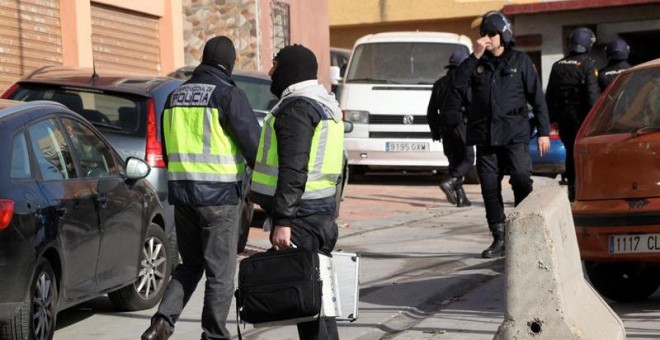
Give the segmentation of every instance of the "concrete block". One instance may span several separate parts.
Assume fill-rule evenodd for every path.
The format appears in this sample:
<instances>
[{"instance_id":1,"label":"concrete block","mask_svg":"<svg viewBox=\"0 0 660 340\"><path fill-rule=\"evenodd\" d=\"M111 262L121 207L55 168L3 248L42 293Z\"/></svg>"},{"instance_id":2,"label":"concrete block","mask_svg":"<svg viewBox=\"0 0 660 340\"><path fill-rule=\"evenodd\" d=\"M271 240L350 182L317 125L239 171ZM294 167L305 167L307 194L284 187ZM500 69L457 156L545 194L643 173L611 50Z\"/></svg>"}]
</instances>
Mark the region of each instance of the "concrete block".
<instances>
[{"instance_id":1,"label":"concrete block","mask_svg":"<svg viewBox=\"0 0 660 340\"><path fill-rule=\"evenodd\" d=\"M592 340L626 339L626 335L622 321L590 285L586 281L583 274L570 205L565 192L558 187L549 187L533 191L523 202L510 213L507 219L505 272L506 280L506 297L505 318L493 339L502 340L518 339L551 340L585 339Z\"/></svg>"}]
</instances>

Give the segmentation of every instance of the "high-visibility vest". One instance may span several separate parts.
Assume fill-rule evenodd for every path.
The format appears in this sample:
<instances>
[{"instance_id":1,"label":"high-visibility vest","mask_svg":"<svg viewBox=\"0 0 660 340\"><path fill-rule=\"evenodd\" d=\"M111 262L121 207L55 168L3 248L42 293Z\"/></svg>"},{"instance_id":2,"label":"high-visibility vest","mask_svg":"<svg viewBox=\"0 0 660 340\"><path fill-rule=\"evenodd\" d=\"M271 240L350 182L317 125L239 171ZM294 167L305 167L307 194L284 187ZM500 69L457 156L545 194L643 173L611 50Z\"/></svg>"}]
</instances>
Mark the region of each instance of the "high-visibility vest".
<instances>
[{"instance_id":1,"label":"high-visibility vest","mask_svg":"<svg viewBox=\"0 0 660 340\"><path fill-rule=\"evenodd\" d=\"M164 110L163 124L168 162L167 163L167 179L172 181L236 182L242 179L245 168L245 162L236 144L220 124L220 113L218 108L193 106L175 106Z\"/></svg>"},{"instance_id":2,"label":"high-visibility vest","mask_svg":"<svg viewBox=\"0 0 660 340\"><path fill-rule=\"evenodd\" d=\"M312 141L308 166L308 175L302 199L305 200L316 199L334 196L336 191L336 184L342 169L344 129L343 122L336 122L320 108L320 104L314 102L313 105L321 115L322 119L315 128ZM257 153L255 167L252 176L251 190L258 193L269 196L274 196L278 181L279 163L277 141L274 127L278 112L271 112L264 119ZM305 99L311 104L311 100Z\"/></svg>"}]
</instances>

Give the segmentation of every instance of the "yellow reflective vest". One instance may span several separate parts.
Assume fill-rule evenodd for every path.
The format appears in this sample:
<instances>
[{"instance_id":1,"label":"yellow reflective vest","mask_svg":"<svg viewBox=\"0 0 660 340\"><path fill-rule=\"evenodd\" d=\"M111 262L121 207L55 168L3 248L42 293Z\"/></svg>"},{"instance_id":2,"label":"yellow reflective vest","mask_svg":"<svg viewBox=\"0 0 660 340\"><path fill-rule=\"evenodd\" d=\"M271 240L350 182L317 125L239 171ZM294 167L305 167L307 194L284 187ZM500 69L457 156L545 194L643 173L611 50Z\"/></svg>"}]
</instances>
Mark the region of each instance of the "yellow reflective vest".
<instances>
[{"instance_id":1,"label":"yellow reflective vest","mask_svg":"<svg viewBox=\"0 0 660 340\"><path fill-rule=\"evenodd\" d=\"M167 167L167 176L169 181L237 182L242 179L245 168L245 163L239 149L233 140L224 130L220 124L220 113L217 108L197 106L174 106L163 111L163 124L168 162Z\"/></svg>"},{"instance_id":2,"label":"yellow reflective vest","mask_svg":"<svg viewBox=\"0 0 660 340\"><path fill-rule=\"evenodd\" d=\"M336 191L336 183L342 171L344 127L343 122L336 122L323 112L320 121L316 127L313 135L308 166L308 175L302 199L307 200L324 198L333 196ZM277 115L277 111L269 114L264 118L252 181L251 190L257 193L269 196L274 196L278 181L279 163L276 132L274 128Z\"/></svg>"}]
</instances>

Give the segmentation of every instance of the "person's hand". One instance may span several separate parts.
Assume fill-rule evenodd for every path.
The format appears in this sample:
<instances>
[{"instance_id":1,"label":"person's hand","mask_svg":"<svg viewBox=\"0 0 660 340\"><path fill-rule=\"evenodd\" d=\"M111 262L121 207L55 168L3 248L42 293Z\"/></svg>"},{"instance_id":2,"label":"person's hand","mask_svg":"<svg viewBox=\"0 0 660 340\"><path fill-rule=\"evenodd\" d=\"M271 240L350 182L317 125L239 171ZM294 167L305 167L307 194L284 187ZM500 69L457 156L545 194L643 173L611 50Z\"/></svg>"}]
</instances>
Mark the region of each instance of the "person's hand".
<instances>
[{"instance_id":1,"label":"person's hand","mask_svg":"<svg viewBox=\"0 0 660 340\"><path fill-rule=\"evenodd\" d=\"M271 236L271 244L275 250L279 250L289 248L291 247L291 227L283 226L275 226L273 232Z\"/></svg>"},{"instance_id":2,"label":"person's hand","mask_svg":"<svg viewBox=\"0 0 660 340\"><path fill-rule=\"evenodd\" d=\"M488 47L492 44L491 39L486 36L484 37L479 38L481 39L476 40L476 44L474 46L474 51L473 53L476 58L479 59L482 57L487 48Z\"/></svg>"},{"instance_id":3,"label":"person's hand","mask_svg":"<svg viewBox=\"0 0 660 340\"><path fill-rule=\"evenodd\" d=\"M550 140L548 136L539 136L537 142L539 152L539 156L542 157L550 150Z\"/></svg>"}]
</instances>

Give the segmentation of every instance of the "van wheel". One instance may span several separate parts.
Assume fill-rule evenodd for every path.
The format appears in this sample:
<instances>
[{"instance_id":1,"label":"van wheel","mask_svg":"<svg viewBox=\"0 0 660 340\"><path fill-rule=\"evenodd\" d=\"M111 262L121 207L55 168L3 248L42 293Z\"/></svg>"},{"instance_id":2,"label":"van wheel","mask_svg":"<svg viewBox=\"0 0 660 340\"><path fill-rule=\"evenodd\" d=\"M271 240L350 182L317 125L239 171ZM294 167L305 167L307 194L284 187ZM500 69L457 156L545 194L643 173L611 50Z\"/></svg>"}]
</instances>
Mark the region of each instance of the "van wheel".
<instances>
[{"instance_id":1,"label":"van wheel","mask_svg":"<svg viewBox=\"0 0 660 340\"><path fill-rule=\"evenodd\" d=\"M621 262L607 263L591 262L585 261L585 267L587 275L593 286L601 295L609 299L619 302L632 302L646 299L655 292L660 285L660 274L657 266L650 265L643 263L635 263Z\"/></svg>"},{"instance_id":2,"label":"van wheel","mask_svg":"<svg viewBox=\"0 0 660 340\"><path fill-rule=\"evenodd\" d=\"M51 265L49 261L42 258L38 262L36 271L31 283L28 294L22 305L16 312L13 317L4 323L0 323L0 339L22 339L51 340L54 336L57 312L56 308L58 296L57 280Z\"/></svg>"},{"instance_id":3,"label":"van wheel","mask_svg":"<svg viewBox=\"0 0 660 340\"><path fill-rule=\"evenodd\" d=\"M472 168L464 177L464 183L467 184L480 184L480 182L479 177L477 172L476 167L472 167Z\"/></svg>"},{"instance_id":4,"label":"van wheel","mask_svg":"<svg viewBox=\"0 0 660 340\"><path fill-rule=\"evenodd\" d=\"M147 231L141 254L140 266L137 279L134 283L130 285L109 293L108 296L113 304L124 310L131 311L148 309L154 306L161 300L170 277L171 264L170 263L170 251L169 242L167 236L161 227L152 222Z\"/></svg>"}]
</instances>

